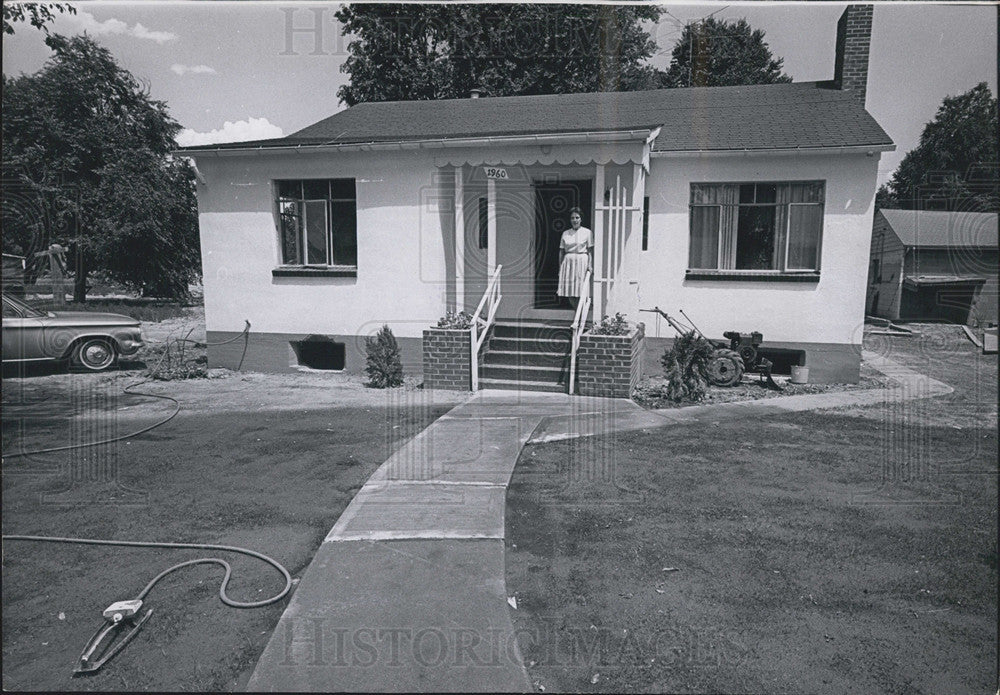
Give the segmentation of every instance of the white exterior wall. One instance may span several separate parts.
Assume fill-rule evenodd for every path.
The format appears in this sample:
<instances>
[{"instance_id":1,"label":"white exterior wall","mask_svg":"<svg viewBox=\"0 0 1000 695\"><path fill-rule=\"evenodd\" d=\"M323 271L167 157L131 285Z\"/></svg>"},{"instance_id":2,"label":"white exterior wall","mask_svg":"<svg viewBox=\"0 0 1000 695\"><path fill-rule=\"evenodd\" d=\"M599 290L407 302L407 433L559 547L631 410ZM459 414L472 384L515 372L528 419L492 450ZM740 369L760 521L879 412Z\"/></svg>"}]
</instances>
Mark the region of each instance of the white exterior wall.
<instances>
[{"instance_id":1,"label":"white exterior wall","mask_svg":"<svg viewBox=\"0 0 1000 695\"><path fill-rule=\"evenodd\" d=\"M727 330L763 332L765 343L783 342L861 344L878 156L862 154L803 154L678 157L653 157L645 191L650 200L648 250L640 252L639 300L641 308L659 307L674 316L682 308L706 335L719 338ZM685 280L690 239L689 222L690 183L695 182L749 182L819 180L826 181L819 282L704 280ZM642 314L647 336L672 338L675 332L654 314Z\"/></svg>"},{"instance_id":2,"label":"white exterior wall","mask_svg":"<svg viewBox=\"0 0 1000 695\"><path fill-rule=\"evenodd\" d=\"M206 182L197 186L207 325L208 331L239 332L248 318L255 333L369 335L387 322L397 337L419 337L423 329L434 323L446 311L449 258L453 246L451 189L429 155L421 152L313 154L198 155L196 163ZM272 277L272 271L281 264L272 180L305 178L355 178L357 197L357 277Z\"/></svg>"},{"instance_id":3,"label":"white exterior wall","mask_svg":"<svg viewBox=\"0 0 1000 695\"><path fill-rule=\"evenodd\" d=\"M228 155L199 155L196 162L206 182L198 187L207 329L214 332L239 332L248 318L254 333L368 335L387 322L399 338L417 338L445 312L454 290L454 251L451 170L431 151ZM683 308L707 335L719 337L725 330L762 331L766 342L859 344L863 319L878 157L862 154L814 154L653 157L645 192L650 198L649 242L647 251L637 251L638 272L623 269L620 281L638 280L638 307L658 306L673 314ZM689 239L689 199L691 182L781 181L825 180L826 196L819 282L686 280ZM270 272L281 264L272 183L274 179L355 178L357 189L358 277L274 278ZM479 296L483 263L476 245L473 189L468 192L466 259L470 272L467 302ZM522 225L518 247L531 235L534 222L503 209L497 224L498 262L508 263L517 250L509 248L511 223ZM609 314L620 309L647 323L647 337L673 337L673 330L650 314L638 314L625 305L608 307ZM509 184L498 186L498 196L513 193ZM640 243L638 229L629 242Z\"/></svg>"}]
</instances>

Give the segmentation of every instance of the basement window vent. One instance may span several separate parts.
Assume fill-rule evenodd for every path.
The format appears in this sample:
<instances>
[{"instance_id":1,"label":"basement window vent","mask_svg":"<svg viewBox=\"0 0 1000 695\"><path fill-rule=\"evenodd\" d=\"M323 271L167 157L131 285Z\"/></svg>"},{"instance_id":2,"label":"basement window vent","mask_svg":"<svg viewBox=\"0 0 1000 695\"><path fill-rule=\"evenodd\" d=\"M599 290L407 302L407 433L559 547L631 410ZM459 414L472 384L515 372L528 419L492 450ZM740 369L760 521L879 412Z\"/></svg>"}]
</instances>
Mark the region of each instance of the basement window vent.
<instances>
[{"instance_id":1,"label":"basement window vent","mask_svg":"<svg viewBox=\"0 0 1000 695\"><path fill-rule=\"evenodd\" d=\"M772 361L773 365L772 370L772 374L779 375L790 375L792 366L803 366L806 364L805 359L805 352L801 350L778 348L768 348L765 346L760 348L760 355Z\"/></svg>"},{"instance_id":2,"label":"basement window vent","mask_svg":"<svg viewBox=\"0 0 1000 695\"><path fill-rule=\"evenodd\" d=\"M340 371L345 368L346 347L344 343L337 342L325 336L311 335L304 340L290 342L296 356L298 365L312 369Z\"/></svg>"}]
</instances>

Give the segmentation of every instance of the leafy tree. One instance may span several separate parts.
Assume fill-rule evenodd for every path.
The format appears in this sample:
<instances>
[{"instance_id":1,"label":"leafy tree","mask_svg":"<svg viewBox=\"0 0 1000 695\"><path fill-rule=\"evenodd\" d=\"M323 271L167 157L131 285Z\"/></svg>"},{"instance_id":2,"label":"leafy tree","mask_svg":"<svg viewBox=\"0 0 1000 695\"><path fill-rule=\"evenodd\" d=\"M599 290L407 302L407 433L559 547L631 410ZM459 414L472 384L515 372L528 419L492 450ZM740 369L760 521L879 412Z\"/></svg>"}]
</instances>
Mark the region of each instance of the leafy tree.
<instances>
[{"instance_id":1,"label":"leafy tree","mask_svg":"<svg viewBox=\"0 0 1000 695\"><path fill-rule=\"evenodd\" d=\"M762 30L753 30L745 19L730 21L709 17L704 20L686 25L672 52L671 63L666 73L662 75L663 86L672 87L753 85L791 82L792 78L782 72L783 59L773 57Z\"/></svg>"},{"instance_id":2,"label":"leafy tree","mask_svg":"<svg viewBox=\"0 0 1000 695\"><path fill-rule=\"evenodd\" d=\"M652 6L525 4L440 5L406 4L350 4L337 11L336 17L353 38L348 47L350 54L341 69L350 75L350 83L340 88L337 96L348 105L369 101L465 98L476 87L493 96L629 90L656 86L655 70L641 62L651 56L656 46L639 24L657 19L661 10Z\"/></svg>"},{"instance_id":3,"label":"leafy tree","mask_svg":"<svg viewBox=\"0 0 1000 695\"><path fill-rule=\"evenodd\" d=\"M984 81L960 96L944 98L934 119L925 126L918 145L906 154L890 181L879 189L876 201L880 207L915 209L1000 211L997 168L998 101Z\"/></svg>"},{"instance_id":4,"label":"leafy tree","mask_svg":"<svg viewBox=\"0 0 1000 695\"><path fill-rule=\"evenodd\" d=\"M15 33L14 24L20 22L28 21L32 26L49 34L47 24L55 18L53 10L62 13L76 14L76 9L68 4L56 3L51 4L35 3L3 3L2 12L2 25L4 34L11 35Z\"/></svg>"},{"instance_id":5,"label":"leafy tree","mask_svg":"<svg viewBox=\"0 0 1000 695\"><path fill-rule=\"evenodd\" d=\"M4 205L4 246L28 255L57 240L71 243L76 274L75 301L85 301L87 272L99 270L148 296L185 297L189 280L196 278L200 266L193 170L187 162L170 157L179 128L162 101L153 100L136 78L117 64L110 52L88 37L51 35L45 40L55 54L38 73L3 79L3 162L5 191L16 190L19 205Z\"/></svg>"}]
</instances>

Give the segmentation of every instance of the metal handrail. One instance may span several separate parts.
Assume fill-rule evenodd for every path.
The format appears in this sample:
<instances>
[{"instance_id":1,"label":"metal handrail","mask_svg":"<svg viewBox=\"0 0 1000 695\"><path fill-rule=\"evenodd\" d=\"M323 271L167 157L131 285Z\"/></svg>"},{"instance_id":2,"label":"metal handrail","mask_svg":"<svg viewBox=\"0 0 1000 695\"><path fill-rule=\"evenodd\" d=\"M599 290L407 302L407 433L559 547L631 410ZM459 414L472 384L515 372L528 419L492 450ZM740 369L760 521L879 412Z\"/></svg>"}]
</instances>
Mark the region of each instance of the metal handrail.
<instances>
[{"instance_id":1,"label":"metal handrail","mask_svg":"<svg viewBox=\"0 0 1000 695\"><path fill-rule=\"evenodd\" d=\"M577 353L583 329L586 323L586 318L591 302L591 279L592 271L588 270L585 276L583 287L572 326L571 358L569 376L569 394L573 395L575 388L575 382L577 359Z\"/></svg>"},{"instance_id":2,"label":"metal handrail","mask_svg":"<svg viewBox=\"0 0 1000 695\"><path fill-rule=\"evenodd\" d=\"M471 390L477 392L479 384L479 376L478 353L488 333L489 329L494 323L496 311L502 298L500 291L500 278L502 265L498 265L495 270L473 315L471 323L470 350ZM487 309L487 318L483 319L481 315L485 305Z\"/></svg>"}]
</instances>

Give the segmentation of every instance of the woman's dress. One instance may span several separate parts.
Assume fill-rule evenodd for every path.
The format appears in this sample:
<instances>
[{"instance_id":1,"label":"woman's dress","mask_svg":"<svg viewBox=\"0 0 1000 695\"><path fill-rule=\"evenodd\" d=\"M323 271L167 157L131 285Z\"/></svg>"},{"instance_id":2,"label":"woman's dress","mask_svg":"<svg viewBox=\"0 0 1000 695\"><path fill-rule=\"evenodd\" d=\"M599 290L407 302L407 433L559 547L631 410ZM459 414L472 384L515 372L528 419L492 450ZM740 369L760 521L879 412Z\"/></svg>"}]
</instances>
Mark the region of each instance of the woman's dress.
<instances>
[{"instance_id":1,"label":"woman's dress","mask_svg":"<svg viewBox=\"0 0 1000 695\"><path fill-rule=\"evenodd\" d=\"M588 250L593 247L592 231L587 228L581 227L575 231L571 228L563 233L559 246L564 254L560 266L557 292L557 296L579 297L582 293L585 276L589 266L589 255Z\"/></svg>"}]
</instances>

